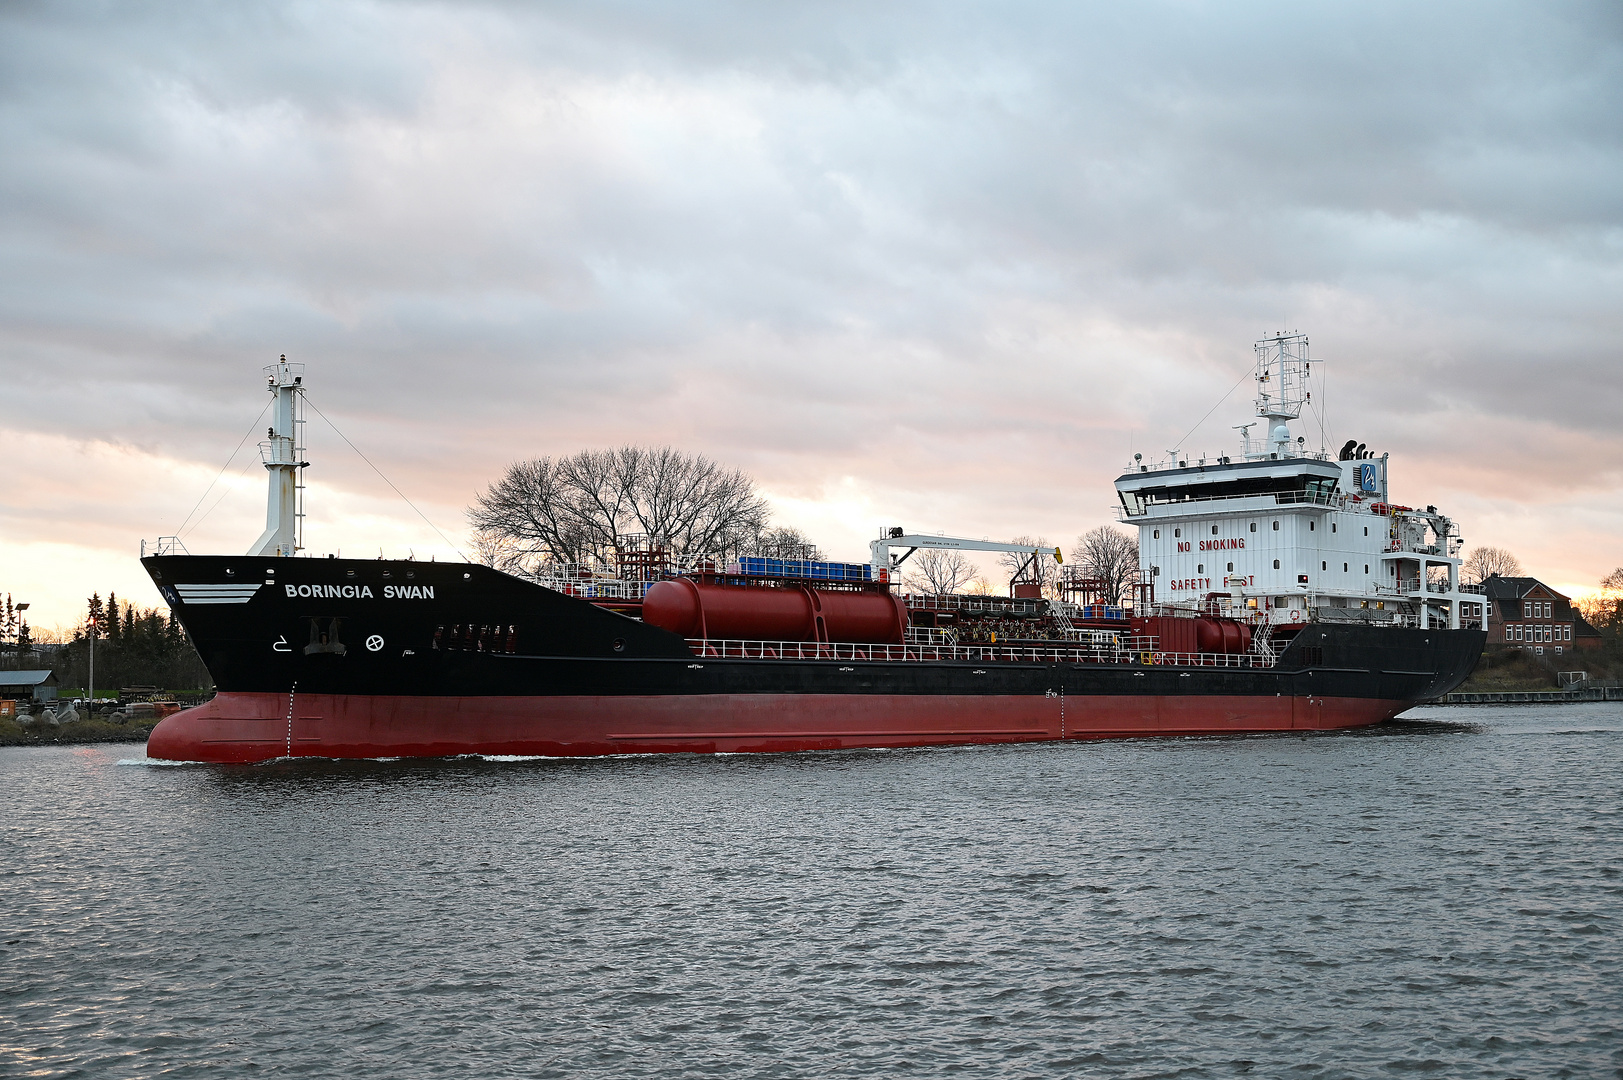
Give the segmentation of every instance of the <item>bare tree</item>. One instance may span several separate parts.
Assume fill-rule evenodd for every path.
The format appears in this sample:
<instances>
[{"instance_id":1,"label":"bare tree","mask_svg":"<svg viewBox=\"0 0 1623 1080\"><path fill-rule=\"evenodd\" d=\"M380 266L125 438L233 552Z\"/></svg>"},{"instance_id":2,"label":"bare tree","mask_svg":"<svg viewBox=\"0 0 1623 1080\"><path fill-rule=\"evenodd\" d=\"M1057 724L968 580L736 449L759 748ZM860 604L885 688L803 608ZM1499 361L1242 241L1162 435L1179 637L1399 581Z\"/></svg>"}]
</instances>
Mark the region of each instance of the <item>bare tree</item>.
<instances>
[{"instance_id":1,"label":"bare tree","mask_svg":"<svg viewBox=\"0 0 1623 1080\"><path fill-rule=\"evenodd\" d=\"M740 553L779 559L819 561L821 554L816 544L804 533L792 526L780 526L765 529L745 545L746 549Z\"/></svg>"},{"instance_id":2,"label":"bare tree","mask_svg":"<svg viewBox=\"0 0 1623 1080\"><path fill-rule=\"evenodd\" d=\"M1030 553L1007 552L999 554L998 561L1007 573L1011 584L1015 582L1036 583L1042 587L1045 595L1054 596L1057 592L1059 576L1059 564L1054 557L1056 548L1043 537L1016 536L1009 542L1016 545L1030 545L1048 550L1038 552L1034 555Z\"/></svg>"},{"instance_id":3,"label":"bare tree","mask_svg":"<svg viewBox=\"0 0 1623 1080\"><path fill-rule=\"evenodd\" d=\"M1600 592L1579 603L1585 619L1612 638L1623 632L1623 567L1618 567L1600 581Z\"/></svg>"},{"instance_id":4,"label":"bare tree","mask_svg":"<svg viewBox=\"0 0 1623 1080\"><path fill-rule=\"evenodd\" d=\"M1521 563L1511 552L1497 547L1477 547L1472 550L1461 566L1462 580L1478 585L1496 574L1501 577L1519 577L1523 571Z\"/></svg>"},{"instance_id":5,"label":"bare tree","mask_svg":"<svg viewBox=\"0 0 1623 1080\"><path fill-rule=\"evenodd\" d=\"M1111 605L1120 605L1123 597L1138 580L1139 566L1139 552L1137 540L1133 536L1109 526L1100 526L1079 537L1072 551L1073 562L1084 576L1097 579L1100 584L1101 601Z\"/></svg>"},{"instance_id":6,"label":"bare tree","mask_svg":"<svg viewBox=\"0 0 1623 1080\"><path fill-rule=\"evenodd\" d=\"M947 595L955 593L977 578L979 570L961 551L927 548L915 553L906 565L912 568L903 578L903 585L910 590L933 595Z\"/></svg>"},{"instance_id":7,"label":"bare tree","mask_svg":"<svg viewBox=\"0 0 1623 1080\"><path fill-rule=\"evenodd\" d=\"M685 454L670 447L650 448L631 446L610 450L587 450L562 459L541 458L512 464L470 507L467 515L476 535L489 544L502 544L510 565L533 568L539 562L585 563L611 561L620 535L643 534L679 561L702 555L726 558L766 530L768 505L755 491L753 480L740 470L724 468L702 456Z\"/></svg>"},{"instance_id":8,"label":"bare tree","mask_svg":"<svg viewBox=\"0 0 1623 1080\"><path fill-rule=\"evenodd\" d=\"M475 554L475 561L503 572L523 574L527 570L525 553L511 536L484 530L477 530L471 538L471 546Z\"/></svg>"}]
</instances>

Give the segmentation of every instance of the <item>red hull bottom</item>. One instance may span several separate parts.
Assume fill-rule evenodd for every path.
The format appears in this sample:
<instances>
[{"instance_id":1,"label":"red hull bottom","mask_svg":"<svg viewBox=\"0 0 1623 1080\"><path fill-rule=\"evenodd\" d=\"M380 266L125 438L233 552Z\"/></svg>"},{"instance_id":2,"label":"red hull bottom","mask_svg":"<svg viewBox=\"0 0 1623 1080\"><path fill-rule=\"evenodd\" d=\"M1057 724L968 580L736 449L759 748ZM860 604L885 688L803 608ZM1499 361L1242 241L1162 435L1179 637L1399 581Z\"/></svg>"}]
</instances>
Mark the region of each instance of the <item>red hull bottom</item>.
<instances>
[{"instance_id":1,"label":"red hull bottom","mask_svg":"<svg viewBox=\"0 0 1623 1080\"><path fill-rule=\"evenodd\" d=\"M511 697L429 697L246 693L221 693L209 702L166 718L152 732L146 749L149 757L182 761L241 763L302 756L336 758L437 757L465 754L579 756L661 752L718 753L912 747L1053 740L1323 730L1369 726L1398 715L1410 702L1380 699L1194 696L1096 696L1067 698L1022 696L782 695Z\"/></svg>"}]
</instances>

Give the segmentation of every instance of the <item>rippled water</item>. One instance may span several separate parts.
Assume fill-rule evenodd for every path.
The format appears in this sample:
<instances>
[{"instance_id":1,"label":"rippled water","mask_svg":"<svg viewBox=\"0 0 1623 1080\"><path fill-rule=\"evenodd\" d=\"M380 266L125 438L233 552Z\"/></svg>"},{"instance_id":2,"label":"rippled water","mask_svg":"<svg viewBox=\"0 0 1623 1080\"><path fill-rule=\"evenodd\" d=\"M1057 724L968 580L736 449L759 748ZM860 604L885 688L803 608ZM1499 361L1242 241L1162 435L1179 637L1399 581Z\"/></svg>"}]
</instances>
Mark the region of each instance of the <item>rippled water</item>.
<instances>
[{"instance_id":1,"label":"rippled water","mask_svg":"<svg viewBox=\"0 0 1623 1080\"><path fill-rule=\"evenodd\" d=\"M1436 707L1367 733L770 756L287 764L231 768L130 763L131 746L0 750L0 1074L40 1076L275 1075L620 1077L735 1076L1623 1076L1623 706Z\"/></svg>"}]
</instances>

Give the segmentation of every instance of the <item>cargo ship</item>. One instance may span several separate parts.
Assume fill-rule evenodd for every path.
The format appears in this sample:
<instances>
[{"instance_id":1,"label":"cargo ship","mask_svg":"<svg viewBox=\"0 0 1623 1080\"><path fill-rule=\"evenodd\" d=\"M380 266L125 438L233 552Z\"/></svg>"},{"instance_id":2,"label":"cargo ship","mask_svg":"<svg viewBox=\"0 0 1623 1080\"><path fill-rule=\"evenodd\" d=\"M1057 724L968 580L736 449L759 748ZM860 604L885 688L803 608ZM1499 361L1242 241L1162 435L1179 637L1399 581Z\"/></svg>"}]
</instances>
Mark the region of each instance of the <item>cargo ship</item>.
<instances>
[{"instance_id":1,"label":"cargo ship","mask_svg":"<svg viewBox=\"0 0 1623 1080\"><path fill-rule=\"evenodd\" d=\"M270 477L266 530L246 555L190 555L171 537L142 552L143 565L202 655L218 691L210 701L162 720L147 743L151 758L233 764L280 758L770 752L1341 729L1377 724L1464 681L1485 644L1482 595L1459 581L1459 535L1439 511L1397 505L1388 498L1388 460L1351 441L1337 453L1309 449L1291 428L1312 398L1306 336L1282 333L1256 343L1256 418L1242 426L1235 454L1132 461L1115 482L1121 522L1138 530L1138 572L1126 591L1063 561L1057 549L883 529L862 563L740 555L675 564L654 537L625 538L611 567L548 564L525 577L473 563L304 556L300 551L303 368L284 359L266 369L274 421L260 450ZM1020 565L1003 596L909 591L900 580L910 556L928 550L1012 553Z\"/></svg>"}]
</instances>

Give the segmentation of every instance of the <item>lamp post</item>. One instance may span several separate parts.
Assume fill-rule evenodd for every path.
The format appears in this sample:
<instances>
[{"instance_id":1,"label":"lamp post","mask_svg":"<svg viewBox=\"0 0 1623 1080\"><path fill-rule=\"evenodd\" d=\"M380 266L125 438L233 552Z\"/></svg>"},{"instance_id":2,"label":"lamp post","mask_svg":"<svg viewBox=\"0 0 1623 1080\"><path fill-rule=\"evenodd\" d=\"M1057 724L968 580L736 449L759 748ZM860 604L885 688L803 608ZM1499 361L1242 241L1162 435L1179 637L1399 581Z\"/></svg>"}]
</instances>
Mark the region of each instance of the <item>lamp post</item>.
<instances>
[{"instance_id":1,"label":"lamp post","mask_svg":"<svg viewBox=\"0 0 1623 1080\"><path fill-rule=\"evenodd\" d=\"M20 669L22 658L22 631L26 629L27 625L21 614L30 608L30 603L24 602L16 605L15 609L19 614L19 620L21 624L21 628L18 632L16 641L14 642L17 667Z\"/></svg>"},{"instance_id":2,"label":"lamp post","mask_svg":"<svg viewBox=\"0 0 1623 1080\"><path fill-rule=\"evenodd\" d=\"M91 707L94 702L94 648L97 635L97 616L91 615L89 622L89 668L87 681L88 685L87 691Z\"/></svg>"}]
</instances>

